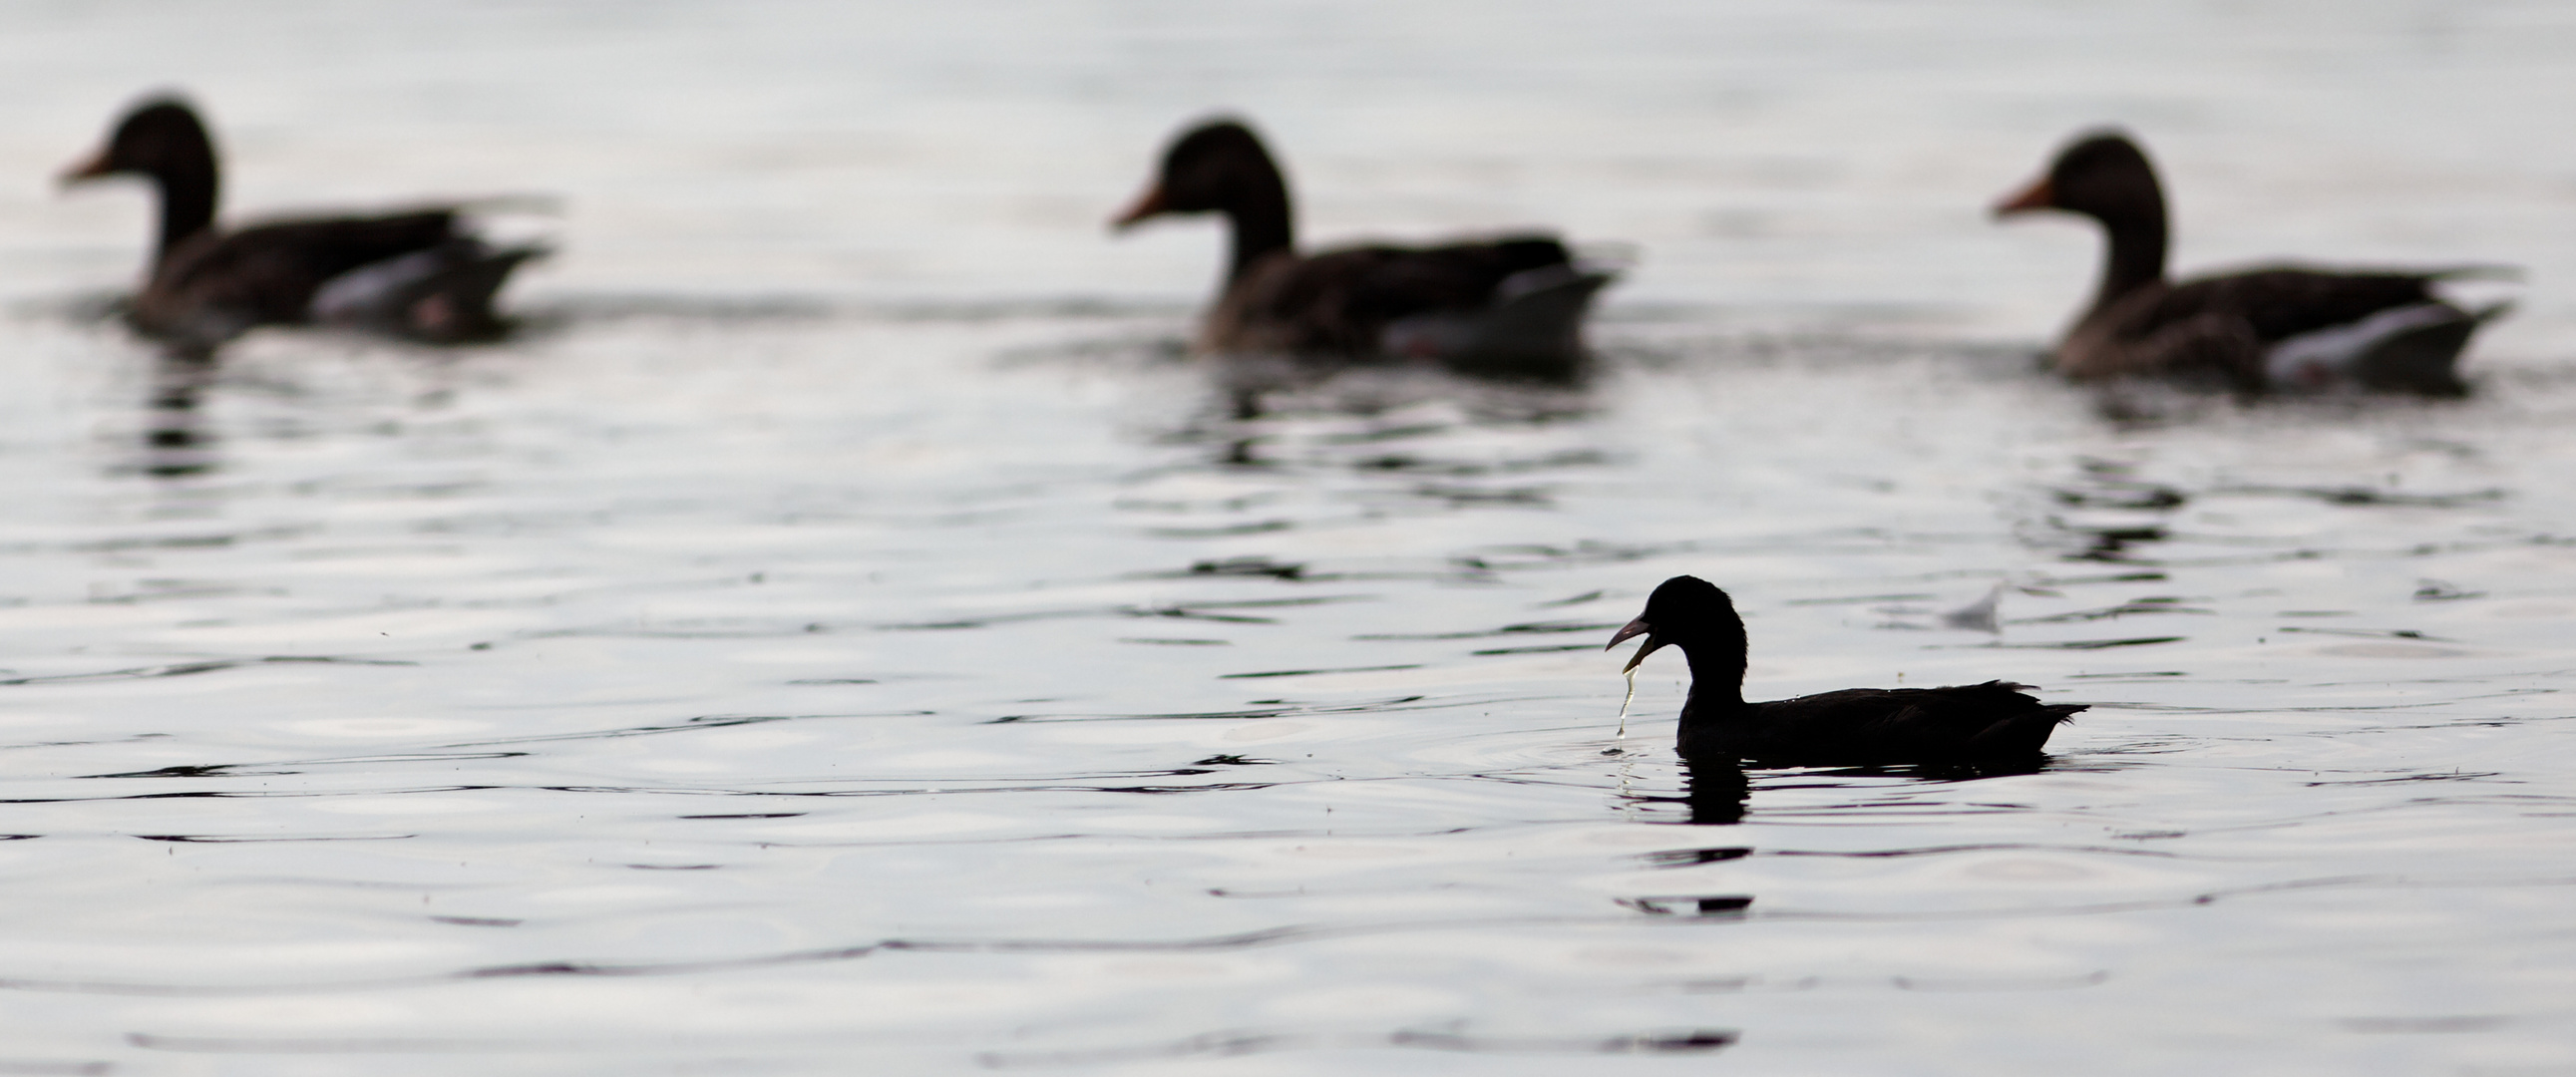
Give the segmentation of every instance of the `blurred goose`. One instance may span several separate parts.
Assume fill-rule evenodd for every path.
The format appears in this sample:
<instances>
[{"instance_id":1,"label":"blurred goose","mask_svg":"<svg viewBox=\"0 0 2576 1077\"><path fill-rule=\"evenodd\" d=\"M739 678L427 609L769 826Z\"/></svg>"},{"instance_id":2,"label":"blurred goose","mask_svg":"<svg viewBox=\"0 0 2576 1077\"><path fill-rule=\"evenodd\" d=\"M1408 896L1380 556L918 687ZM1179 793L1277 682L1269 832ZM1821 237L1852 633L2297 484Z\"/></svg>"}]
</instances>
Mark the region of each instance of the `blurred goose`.
<instances>
[{"instance_id":1,"label":"blurred goose","mask_svg":"<svg viewBox=\"0 0 2576 1077\"><path fill-rule=\"evenodd\" d=\"M461 205L435 205L380 216L280 219L227 232L214 226L220 179L216 154L204 124L186 102L165 97L143 101L121 118L103 148L62 173L66 186L115 175L143 175L158 189L161 214L153 267L131 307L131 318L142 331L190 349L209 350L256 325L319 323L359 327L435 343L491 338L505 327L491 309L492 296L518 264L545 252L538 246L495 247L464 231Z\"/></svg>"},{"instance_id":2,"label":"blurred goose","mask_svg":"<svg viewBox=\"0 0 2576 1077\"><path fill-rule=\"evenodd\" d=\"M1593 297L1614 275L1577 264L1560 241L1549 235L1519 235L1426 248L1368 245L1300 255L1295 250L1290 197L1280 171L1258 137L1241 122L1215 119L1185 132L1166 150L1156 182L1112 224L1119 231L1164 214L1220 212L1230 223L1232 247L1222 293L1205 321L1198 349L1217 354L1277 354L1356 361L1427 360L1462 373L1559 379L1574 376L1584 359L1579 329Z\"/></svg>"},{"instance_id":3,"label":"blurred goose","mask_svg":"<svg viewBox=\"0 0 2576 1077\"><path fill-rule=\"evenodd\" d=\"M1641 635L1647 638L1622 670L1634 670L1651 652L1668 645L1682 649L1692 672L1692 685L1680 716L1676 748L1685 759L1777 765L2005 765L2035 761L2054 728L2087 706L2041 704L2024 686L2001 681L1925 689L1850 689L1769 702L1746 702L1741 694L1749 650L1744 625L1726 592L1703 580L1688 575L1669 578L1651 594L1643 612L1614 635L1609 647Z\"/></svg>"},{"instance_id":4,"label":"blurred goose","mask_svg":"<svg viewBox=\"0 0 2576 1077\"><path fill-rule=\"evenodd\" d=\"M2282 266L2173 282L2166 279L2167 217L2163 192L2145 153L2125 135L2107 131L2084 135L2061 152L2046 175L1994 207L1997 217L2058 209L2096 219L2108 236L2103 274L2093 302L2050 357L2056 371L2085 381L2134 374L2216 375L2241 391L2308 391L2345 387L2456 396L2467 389L2453 368L2475 328L2507 309L2504 303L2471 312L2435 296L2431 285L2444 279L2497 274L2495 268L2349 272Z\"/></svg>"}]
</instances>

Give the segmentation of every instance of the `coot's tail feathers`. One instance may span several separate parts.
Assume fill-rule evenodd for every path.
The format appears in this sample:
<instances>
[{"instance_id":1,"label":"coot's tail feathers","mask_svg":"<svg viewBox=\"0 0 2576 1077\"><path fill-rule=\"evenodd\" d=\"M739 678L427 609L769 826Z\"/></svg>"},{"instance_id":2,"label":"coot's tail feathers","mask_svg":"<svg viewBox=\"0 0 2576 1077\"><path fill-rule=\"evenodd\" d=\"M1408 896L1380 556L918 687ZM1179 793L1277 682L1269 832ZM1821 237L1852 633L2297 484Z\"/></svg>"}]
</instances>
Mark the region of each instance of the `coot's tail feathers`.
<instances>
[{"instance_id":1,"label":"coot's tail feathers","mask_svg":"<svg viewBox=\"0 0 2576 1077\"><path fill-rule=\"evenodd\" d=\"M1973 686L1977 689L2009 694L2012 702L2027 706L2040 706L2040 702L2034 693L2040 691L2036 687L2011 681L1995 680ZM2063 713L2070 714L2085 709L2087 705L2073 705ZM2070 705L2048 705L2042 709L2056 710Z\"/></svg>"},{"instance_id":2,"label":"coot's tail feathers","mask_svg":"<svg viewBox=\"0 0 2576 1077\"><path fill-rule=\"evenodd\" d=\"M2028 692L2036 690L2029 686L2005 681L1991 681L1976 687L2010 695L2014 711L1993 721L1968 739L1963 754L1971 757L1992 758L2035 755L2039 753L2057 726L2070 721L2073 715L2089 708L2087 704L2042 704Z\"/></svg>"}]
</instances>

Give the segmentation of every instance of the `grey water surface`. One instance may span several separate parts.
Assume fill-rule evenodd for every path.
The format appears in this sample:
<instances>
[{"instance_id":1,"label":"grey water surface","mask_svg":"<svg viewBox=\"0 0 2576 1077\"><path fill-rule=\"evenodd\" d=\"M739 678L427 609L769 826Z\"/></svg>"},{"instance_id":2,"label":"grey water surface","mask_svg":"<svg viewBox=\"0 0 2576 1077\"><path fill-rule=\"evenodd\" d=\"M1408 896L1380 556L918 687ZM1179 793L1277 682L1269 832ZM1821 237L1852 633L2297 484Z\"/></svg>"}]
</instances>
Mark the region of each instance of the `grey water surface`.
<instances>
[{"instance_id":1,"label":"grey water surface","mask_svg":"<svg viewBox=\"0 0 2576 1077\"><path fill-rule=\"evenodd\" d=\"M2035 4L323 4L32 4L2 12L0 322L0 838L0 1074L949 1073L2570 1074L2576 1064L2576 146L2562 132L2576 12L2547 3L2078 6ZM1221 243L1210 226L1103 234L1171 127L1217 106L1255 116L1290 163L1315 238L1549 224L1634 263L1596 326L1597 376L1565 389L1354 375L1238 415L1203 363L1179 354ZM2031 359L2089 286L2095 238L2072 223L1992 225L1981 214L2071 131L2126 122L2165 163L2186 268L2281 253L2352 262L2522 265L2518 312L2480 339L2465 402L2102 399L2039 376ZM225 142L233 209L537 193L562 208L509 221L564 248L509 292L530 329L510 344L445 352L279 331L244 339L212 374L165 368L97 308L136 272L149 212L137 189L56 198L44 185L134 93L176 84L197 94ZM2089 705L2038 772L1980 779L1818 770L1689 775L1668 749L1686 671L1650 659L1620 739L1621 659L1599 647L1661 578L1686 571L1728 586L1749 616L1752 694L2014 678Z\"/></svg>"}]
</instances>

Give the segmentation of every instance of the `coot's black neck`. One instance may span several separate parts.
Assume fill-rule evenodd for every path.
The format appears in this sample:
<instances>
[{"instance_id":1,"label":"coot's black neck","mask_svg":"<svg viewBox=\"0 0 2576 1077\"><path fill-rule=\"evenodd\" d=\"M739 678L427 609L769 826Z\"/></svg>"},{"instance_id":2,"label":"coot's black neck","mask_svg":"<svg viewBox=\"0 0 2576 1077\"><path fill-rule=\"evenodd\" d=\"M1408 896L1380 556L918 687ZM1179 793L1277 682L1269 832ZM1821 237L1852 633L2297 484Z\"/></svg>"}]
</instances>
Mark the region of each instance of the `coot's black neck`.
<instances>
[{"instance_id":1,"label":"coot's black neck","mask_svg":"<svg viewBox=\"0 0 2576 1077\"><path fill-rule=\"evenodd\" d=\"M1722 629L1704 637L1679 641L1677 645L1684 652L1692 673L1687 712L1690 719L1721 720L1746 708L1742 687L1748 665L1747 640L1738 626L1731 634Z\"/></svg>"},{"instance_id":2,"label":"coot's black neck","mask_svg":"<svg viewBox=\"0 0 2576 1077\"><path fill-rule=\"evenodd\" d=\"M1703 759L1730 764L1746 754L1755 731L1754 708L1743 699L1742 684L1746 668L1746 647L1739 627L1730 647L1725 640L1692 640L1681 644L1692 670L1692 686L1676 729L1675 748L1686 760Z\"/></svg>"}]
</instances>

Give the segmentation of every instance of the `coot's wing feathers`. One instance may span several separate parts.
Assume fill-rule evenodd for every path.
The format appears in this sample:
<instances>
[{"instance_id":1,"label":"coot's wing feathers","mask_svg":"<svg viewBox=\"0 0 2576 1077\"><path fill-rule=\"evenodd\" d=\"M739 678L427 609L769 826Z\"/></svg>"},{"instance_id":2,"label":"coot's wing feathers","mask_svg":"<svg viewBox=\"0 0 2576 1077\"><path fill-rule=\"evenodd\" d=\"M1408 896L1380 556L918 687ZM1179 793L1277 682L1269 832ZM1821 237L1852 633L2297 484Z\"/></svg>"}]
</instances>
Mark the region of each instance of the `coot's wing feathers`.
<instances>
[{"instance_id":1,"label":"coot's wing feathers","mask_svg":"<svg viewBox=\"0 0 2576 1077\"><path fill-rule=\"evenodd\" d=\"M2399 272L2347 272L2281 267L2199 278L2177 284L2141 312L2124 335L2143 336L2169 325L2211 313L2241 318L2265 346L2304 333L2355 322L2383 310L2434 301L2430 286L2435 274Z\"/></svg>"},{"instance_id":2,"label":"coot's wing feathers","mask_svg":"<svg viewBox=\"0 0 2576 1077\"><path fill-rule=\"evenodd\" d=\"M1783 762L1846 763L1945 761L2025 756L2039 751L2052 730L2084 706L2042 704L2021 685L1992 680L1983 684L1925 689L1851 689L1756 705L1760 727L1752 757Z\"/></svg>"},{"instance_id":3,"label":"coot's wing feathers","mask_svg":"<svg viewBox=\"0 0 2576 1077\"><path fill-rule=\"evenodd\" d=\"M1250 321L1290 327L1292 339L1273 342L1289 350L1365 354L1375 350L1388 321L1432 311L1480 308L1492 302L1501 283L1518 272L1571 262L1561 242L1545 236L1520 236L1422 249L1377 245L1332 250L1266 267L1250 284L1244 316Z\"/></svg>"},{"instance_id":4,"label":"coot's wing feathers","mask_svg":"<svg viewBox=\"0 0 2576 1077\"><path fill-rule=\"evenodd\" d=\"M323 282L360 266L438 246L456 234L456 210L440 208L381 216L291 220L263 224L228 233L206 232L173 250L162 262L137 307L180 318L215 309L256 324L303 321L313 293Z\"/></svg>"}]
</instances>

